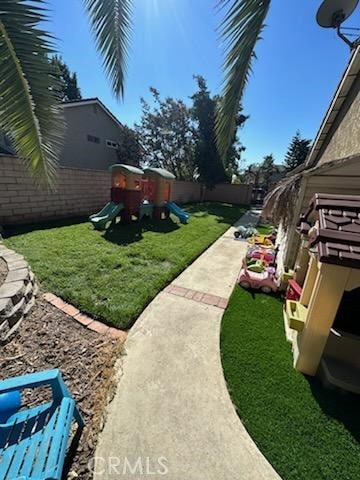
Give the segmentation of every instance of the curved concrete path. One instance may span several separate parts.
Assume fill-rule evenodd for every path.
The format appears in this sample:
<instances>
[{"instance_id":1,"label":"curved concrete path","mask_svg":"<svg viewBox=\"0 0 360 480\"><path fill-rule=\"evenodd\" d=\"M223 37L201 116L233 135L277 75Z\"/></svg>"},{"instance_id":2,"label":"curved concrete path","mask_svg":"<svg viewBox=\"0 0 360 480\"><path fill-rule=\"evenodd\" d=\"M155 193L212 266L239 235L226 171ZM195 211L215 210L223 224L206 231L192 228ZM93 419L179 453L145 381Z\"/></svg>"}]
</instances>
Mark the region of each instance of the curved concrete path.
<instances>
[{"instance_id":1,"label":"curved concrete path","mask_svg":"<svg viewBox=\"0 0 360 480\"><path fill-rule=\"evenodd\" d=\"M142 314L130 332L126 345L126 357L119 369L120 378L116 394L110 405L104 429L99 439L96 454L96 479L140 479L144 478L178 480L274 480L280 478L255 446L239 419L229 396L223 375L219 347L220 326L224 306L219 299L228 299L236 281L246 246L244 242L234 241L232 227L174 281L172 286L159 294ZM252 213L241 218L243 224L256 220L256 215ZM198 291L208 294L202 297Z\"/></svg>"}]
</instances>

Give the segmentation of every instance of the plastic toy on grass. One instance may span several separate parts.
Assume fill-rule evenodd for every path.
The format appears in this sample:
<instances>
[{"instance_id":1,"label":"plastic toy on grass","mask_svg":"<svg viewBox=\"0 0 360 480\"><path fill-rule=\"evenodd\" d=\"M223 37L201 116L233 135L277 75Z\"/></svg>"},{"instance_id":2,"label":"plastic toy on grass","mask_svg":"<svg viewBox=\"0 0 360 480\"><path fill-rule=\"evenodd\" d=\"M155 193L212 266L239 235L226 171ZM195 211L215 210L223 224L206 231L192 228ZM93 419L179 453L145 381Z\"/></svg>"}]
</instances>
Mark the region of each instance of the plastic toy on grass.
<instances>
[{"instance_id":1,"label":"plastic toy on grass","mask_svg":"<svg viewBox=\"0 0 360 480\"><path fill-rule=\"evenodd\" d=\"M256 235L248 239L248 243L254 245L274 246L273 240L273 236L271 235Z\"/></svg>"},{"instance_id":2,"label":"plastic toy on grass","mask_svg":"<svg viewBox=\"0 0 360 480\"><path fill-rule=\"evenodd\" d=\"M257 259L252 259L248 261L247 262L246 269L250 271L251 272L261 273L265 271L266 267L265 263L261 260Z\"/></svg>"},{"instance_id":3,"label":"plastic toy on grass","mask_svg":"<svg viewBox=\"0 0 360 480\"><path fill-rule=\"evenodd\" d=\"M256 245L249 247L246 255L247 259L257 259L265 261L268 264L272 264L275 262L276 256L276 249L275 249L271 247L267 247Z\"/></svg>"},{"instance_id":4,"label":"plastic toy on grass","mask_svg":"<svg viewBox=\"0 0 360 480\"><path fill-rule=\"evenodd\" d=\"M249 268L242 268L239 275L238 281L239 285L246 289L256 289L260 290L265 293L277 292L278 288L278 280L275 273L275 269L272 267L266 267L262 272L258 272L250 271Z\"/></svg>"},{"instance_id":5,"label":"plastic toy on grass","mask_svg":"<svg viewBox=\"0 0 360 480\"><path fill-rule=\"evenodd\" d=\"M257 232L256 228L251 225L246 225L248 226L240 226L236 229L234 233L234 237L238 239L239 238L246 239L252 236L257 235L258 235L258 230Z\"/></svg>"}]
</instances>

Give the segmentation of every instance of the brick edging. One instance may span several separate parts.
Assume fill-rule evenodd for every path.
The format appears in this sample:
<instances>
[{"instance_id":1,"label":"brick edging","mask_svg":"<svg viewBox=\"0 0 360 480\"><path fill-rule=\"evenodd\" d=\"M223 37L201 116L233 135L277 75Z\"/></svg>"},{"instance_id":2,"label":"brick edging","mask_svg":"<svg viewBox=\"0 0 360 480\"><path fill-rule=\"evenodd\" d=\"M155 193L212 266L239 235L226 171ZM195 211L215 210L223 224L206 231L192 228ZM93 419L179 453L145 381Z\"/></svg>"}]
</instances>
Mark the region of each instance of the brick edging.
<instances>
[{"instance_id":1,"label":"brick edging","mask_svg":"<svg viewBox=\"0 0 360 480\"><path fill-rule=\"evenodd\" d=\"M224 310L227 308L228 303L228 299L226 298L204 292L186 288L184 287L178 286L175 284L169 284L164 290L165 292L204 304L214 306Z\"/></svg>"},{"instance_id":2,"label":"brick edging","mask_svg":"<svg viewBox=\"0 0 360 480\"><path fill-rule=\"evenodd\" d=\"M83 326L88 329L96 332L100 334L107 335L113 338L120 339L124 341L127 338L128 332L111 327L97 320L95 320L89 316L85 314L80 312L77 308L70 304L64 301L59 297L49 292L43 295L43 298L48 302L72 318Z\"/></svg>"}]
</instances>

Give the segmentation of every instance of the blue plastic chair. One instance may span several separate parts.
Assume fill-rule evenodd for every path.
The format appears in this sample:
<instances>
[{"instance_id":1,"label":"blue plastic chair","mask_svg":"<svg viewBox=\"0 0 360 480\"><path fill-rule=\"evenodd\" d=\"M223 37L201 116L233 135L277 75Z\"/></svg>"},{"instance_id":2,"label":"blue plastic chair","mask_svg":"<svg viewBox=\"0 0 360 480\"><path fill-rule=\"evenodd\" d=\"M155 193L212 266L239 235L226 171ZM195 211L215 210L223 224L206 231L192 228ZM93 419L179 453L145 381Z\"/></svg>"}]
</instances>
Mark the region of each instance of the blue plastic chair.
<instances>
[{"instance_id":1,"label":"blue plastic chair","mask_svg":"<svg viewBox=\"0 0 360 480\"><path fill-rule=\"evenodd\" d=\"M61 479L73 419L78 424L77 435L81 434L84 424L82 417L58 370L50 370L8 379L0 382L0 407L1 405L1 396L6 393L20 391L26 388L34 388L49 385L52 391L52 401L37 406L23 409L19 408L16 412L12 413L6 421L0 425L0 480L38 480Z\"/></svg>"}]
</instances>

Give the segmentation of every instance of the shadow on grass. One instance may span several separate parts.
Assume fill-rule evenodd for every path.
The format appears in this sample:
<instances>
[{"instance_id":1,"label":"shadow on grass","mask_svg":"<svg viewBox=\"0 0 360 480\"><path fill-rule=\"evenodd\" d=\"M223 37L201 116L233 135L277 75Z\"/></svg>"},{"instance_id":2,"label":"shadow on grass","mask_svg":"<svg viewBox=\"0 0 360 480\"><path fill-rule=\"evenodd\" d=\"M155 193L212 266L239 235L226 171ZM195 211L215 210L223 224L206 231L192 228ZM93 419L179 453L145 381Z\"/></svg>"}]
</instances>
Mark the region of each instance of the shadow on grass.
<instances>
[{"instance_id":1,"label":"shadow on grass","mask_svg":"<svg viewBox=\"0 0 360 480\"><path fill-rule=\"evenodd\" d=\"M20 225L8 225L4 227L4 238L9 238L15 236L20 235L31 232L37 230L44 230L63 227L68 226L84 223L88 221L88 217L81 216L83 217L75 217L50 221L39 222L35 223Z\"/></svg>"},{"instance_id":2,"label":"shadow on grass","mask_svg":"<svg viewBox=\"0 0 360 480\"><path fill-rule=\"evenodd\" d=\"M148 232L148 231L160 233L169 233L179 229L179 225L171 220L171 218L160 220L155 220L144 217L141 222L134 222L125 225L120 223L111 226L103 233L103 238L108 241L120 245L126 245L137 242L142 240L144 232Z\"/></svg>"},{"instance_id":3,"label":"shadow on grass","mask_svg":"<svg viewBox=\"0 0 360 480\"><path fill-rule=\"evenodd\" d=\"M308 382L314 398L325 414L330 417L343 424L356 441L360 443L360 417L359 413L360 409L360 396L355 394L337 389L331 390L324 387L318 378L305 376L305 377Z\"/></svg>"},{"instance_id":4,"label":"shadow on grass","mask_svg":"<svg viewBox=\"0 0 360 480\"><path fill-rule=\"evenodd\" d=\"M126 244L135 242L141 240L143 231L152 231L156 232L167 233L180 228L178 224L174 222L170 219L158 221L144 217L142 223L135 222L128 225L124 228L119 223L110 226L104 234L104 238L109 241L113 241L118 244ZM230 204L220 203L205 202L203 203L191 203L180 206L196 220L196 218L205 218L211 215L217 216L216 221L219 223L231 225L237 221L241 215L248 208L245 206L234 206ZM19 225L8 225L4 227L4 238L9 238L15 236L25 234L37 230L44 230L74 225L84 223L90 223L87 216L69 218ZM243 211L239 215L239 209Z\"/></svg>"},{"instance_id":5,"label":"shadow on grass","mask_svg":"<svg viewBox=\"0 0 360 480\"><path fill-rule=\"evenodd\" d=\"M196 218L203 218L208 216L213 215L217 217L216 222L224 224L233 225L248 208L247 206L241 205L234 205L225 203L221 203L203 202L205 203L187 204L181 206L181 207Z\"/></svg>"}]
</instances>

